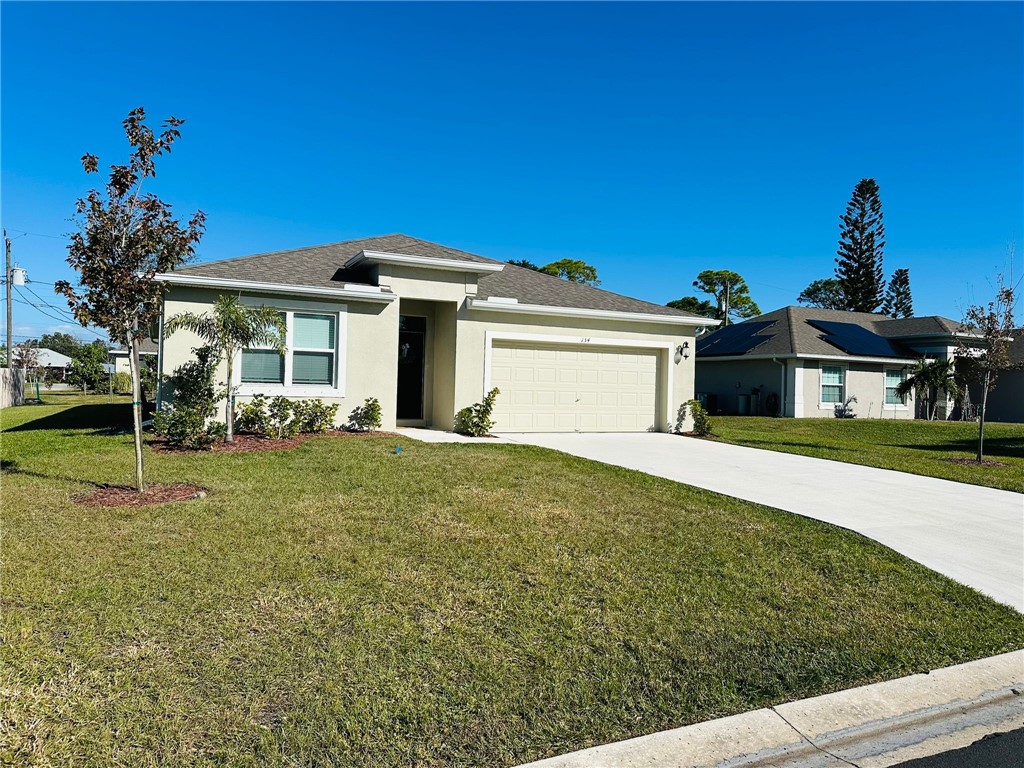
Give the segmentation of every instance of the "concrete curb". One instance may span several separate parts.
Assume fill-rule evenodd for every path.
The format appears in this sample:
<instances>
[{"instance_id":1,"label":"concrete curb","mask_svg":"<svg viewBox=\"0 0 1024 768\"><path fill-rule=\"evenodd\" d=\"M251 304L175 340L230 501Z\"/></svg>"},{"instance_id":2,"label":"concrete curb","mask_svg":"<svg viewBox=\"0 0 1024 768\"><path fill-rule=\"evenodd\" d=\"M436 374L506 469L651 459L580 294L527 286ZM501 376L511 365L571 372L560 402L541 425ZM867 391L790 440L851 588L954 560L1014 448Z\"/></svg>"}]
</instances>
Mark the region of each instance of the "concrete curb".
<instances>
[{"instance_id":1,"label":"concrete curb","mask_svg":"<svg viewBox=\"0 0 1024 768\"><path fill-rule=\"evenodd\" d=\"M885 768L905 761L967 746L988 734L1024 728L1024 649L990 658L750 712L605 745L531 763L519 768L763 768L826 768L854 765L858 768Z\"/></svg>"}]
</instances>

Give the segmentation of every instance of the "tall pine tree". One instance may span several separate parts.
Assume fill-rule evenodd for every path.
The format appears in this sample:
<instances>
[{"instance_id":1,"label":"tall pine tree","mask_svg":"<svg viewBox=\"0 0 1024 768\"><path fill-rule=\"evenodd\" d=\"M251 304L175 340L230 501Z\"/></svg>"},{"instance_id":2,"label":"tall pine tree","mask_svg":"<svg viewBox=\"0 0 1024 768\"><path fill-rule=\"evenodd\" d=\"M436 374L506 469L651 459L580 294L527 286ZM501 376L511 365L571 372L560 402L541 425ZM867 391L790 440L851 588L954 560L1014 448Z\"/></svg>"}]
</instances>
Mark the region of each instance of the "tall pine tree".
<instances>
[{"instance_id":1,"label":"tall pine tree","mask_svg":"<svg viewBox=\"0 0 1024 768\"><path fill-rule=\"evenodd\" d=\"M852 197L843 216L835 272L846 300L846 309L850 311L876 312L882 304L884 285L882 267L883 251L885 243L883 217L878 185L874 179L864 178L855 186Z\"/></svg>"},{"instance_id":2,"label":"tall pine tree","mask_svg":"<svg viewBox=\"0 0 1024 768\"><path fill-rule=\"evenodd\" d=\"M897 319L908 318L913 316L912 298L909 277L909 269L903 268L894 271L887 288L882 309L883 313Z\"/></svg>"}]
</instances>

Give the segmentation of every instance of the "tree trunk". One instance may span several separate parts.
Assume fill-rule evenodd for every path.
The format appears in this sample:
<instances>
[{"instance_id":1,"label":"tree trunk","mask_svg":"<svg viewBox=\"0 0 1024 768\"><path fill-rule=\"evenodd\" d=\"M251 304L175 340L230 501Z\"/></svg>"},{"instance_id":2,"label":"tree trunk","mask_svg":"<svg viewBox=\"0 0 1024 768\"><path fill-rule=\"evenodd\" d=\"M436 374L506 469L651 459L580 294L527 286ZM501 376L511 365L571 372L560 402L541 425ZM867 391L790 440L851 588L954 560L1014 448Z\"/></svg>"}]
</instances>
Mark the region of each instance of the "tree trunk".
<instances>
[{"instance_id":1,"label":"tree trunk","mask_svg":"<svg viewBox=\"0 0 1024 768\"><path fill-rule=\"evenodd\" d=\"M142 434L141 384L139 353L139 340L133 333L130 343L130 354L129 359L132 382L132 405L136 474L136 488L139 493L144 492L143 469Z\"/></svg>"},{"instance_id":2,"label":"tree trunk","mask_svg":"<svg viewBox=\"0 0 1024 768\"><path fill-rule=\"evenodd\" d=\"M983 385L982 399L979 411L979 430L977 456L977 461L980 463L983 459L984 434L985 416L990 380L990 371L986 370Z\"/></svg>"},{"instance_id":3,"label":"tree trunk","mask_svg":"<svg viewBox=\"0 0 1024 768\"><path fill-rule=\"evenodd\" d=\"M233 425L234 417L232 382L233 370L233 361L230 353L226 355L227 371L227 386L225 410L226 418L226 425L225 442L232 443L234 439Z\"/></svg>"}]
</instances>

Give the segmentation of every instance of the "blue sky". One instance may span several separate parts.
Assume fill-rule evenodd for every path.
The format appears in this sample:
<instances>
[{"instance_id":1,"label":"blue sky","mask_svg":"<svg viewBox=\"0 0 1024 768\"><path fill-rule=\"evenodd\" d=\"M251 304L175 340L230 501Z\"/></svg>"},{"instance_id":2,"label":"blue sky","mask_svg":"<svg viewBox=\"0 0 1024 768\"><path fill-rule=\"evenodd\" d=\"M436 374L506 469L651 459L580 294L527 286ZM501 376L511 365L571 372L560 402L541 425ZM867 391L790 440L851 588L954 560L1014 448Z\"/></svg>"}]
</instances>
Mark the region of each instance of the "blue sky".
<instances>
[{"instance_id":1,"label":"blue sky","mask_svg":"<svg viewBox=\"0 0 1024 768\"><path fill-rule=\"evenodd\" d=\"M1018 277L1024 212L1024 99L1022 93L1024 6L1018 3L492 4L2 3L2 220L38 294L61 306L45 284L69 275L59 236L68 231L74 200L99 180L82 174L78 158L88 150L110 164L127 156L120 122L131 108L143 105L154 120L173 114L186 120L181 140L152 187L184 216L199 207L209 215L198 258L206 260L398 231L497 258L581 258L597 266L606 289L661 303L692 293L691 282L702 268L732 268L745 276L763 312L791 303L811 280L832 275L840 215L857 180L872 175L880 183L888 237L884 271L909 267L917 313L960 317L964 304L985 299L996 271L1007 270L1006 244L1016 240ZM65 324L16 303L15 334L35 335Z\"/></svg>"}]
</instances>

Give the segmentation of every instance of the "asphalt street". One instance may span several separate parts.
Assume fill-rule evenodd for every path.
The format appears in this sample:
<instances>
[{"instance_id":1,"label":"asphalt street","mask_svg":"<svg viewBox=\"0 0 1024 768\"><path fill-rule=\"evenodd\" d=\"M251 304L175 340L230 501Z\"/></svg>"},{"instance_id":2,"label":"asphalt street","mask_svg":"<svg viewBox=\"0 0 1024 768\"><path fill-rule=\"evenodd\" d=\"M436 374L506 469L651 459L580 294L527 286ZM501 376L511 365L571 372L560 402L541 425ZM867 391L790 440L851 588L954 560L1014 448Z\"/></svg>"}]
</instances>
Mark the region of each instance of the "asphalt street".
<instances>
[{"instance_id":1,"label":"asphalt street","mask_svg":"<svg viewBox=\"0 0 1024 768\"><path fill-rule=\"evenodd\" d=\"M1024 768L1024 728L1009 732L996 734L986 737L964 748L899 764L891 768Z\"/></svg>"}]
</instances>

